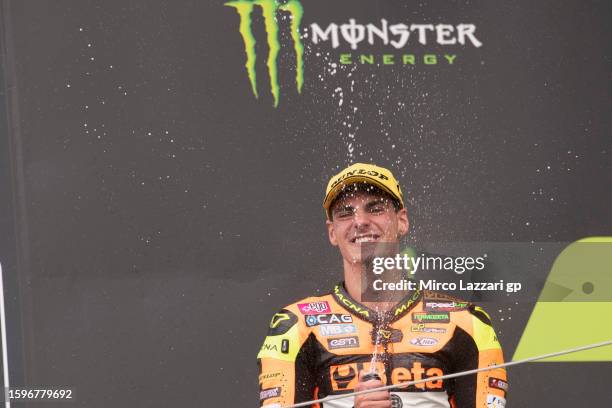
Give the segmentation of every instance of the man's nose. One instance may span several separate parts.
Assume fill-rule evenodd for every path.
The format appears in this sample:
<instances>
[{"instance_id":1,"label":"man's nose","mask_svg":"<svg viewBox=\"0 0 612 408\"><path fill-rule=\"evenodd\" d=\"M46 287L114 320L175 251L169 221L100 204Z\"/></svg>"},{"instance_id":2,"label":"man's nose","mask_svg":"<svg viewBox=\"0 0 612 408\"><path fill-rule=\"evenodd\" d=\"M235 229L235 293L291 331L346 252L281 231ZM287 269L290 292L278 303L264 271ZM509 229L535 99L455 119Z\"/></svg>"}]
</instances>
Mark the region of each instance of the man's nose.
<instances>
[{"instance_id":1,"label":"man's nose","mask_svg":"<svg viewBox=\"0 0 612 408\"><path fill-rule=\"evenodd\" d=\"M369 214L366 211L359 210L354 212L353 219L354 227L359 228L370 224Z\"/></svg>"}]
</instances>

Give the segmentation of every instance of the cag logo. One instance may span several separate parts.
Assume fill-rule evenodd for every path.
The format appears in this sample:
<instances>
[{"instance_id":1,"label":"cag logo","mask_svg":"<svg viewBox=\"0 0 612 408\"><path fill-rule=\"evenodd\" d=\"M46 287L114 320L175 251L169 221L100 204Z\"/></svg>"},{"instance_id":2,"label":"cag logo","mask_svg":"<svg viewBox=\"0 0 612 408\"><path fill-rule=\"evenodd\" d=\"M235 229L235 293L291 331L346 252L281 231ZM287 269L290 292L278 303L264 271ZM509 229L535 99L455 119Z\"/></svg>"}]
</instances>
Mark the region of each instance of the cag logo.
<instances>
[{"instance_id":1,"label":"cag logo","mask_svg":"<svg viewBox=\"0 0 612 408\"><path fill-rule=\"evenodd\" d=\"M345 314L321 314L317 315L309 315L305 317L306 326L310 327L319 325L324 324L352 323L352 319L351 315Z\"/></svg>"}]
</instances>

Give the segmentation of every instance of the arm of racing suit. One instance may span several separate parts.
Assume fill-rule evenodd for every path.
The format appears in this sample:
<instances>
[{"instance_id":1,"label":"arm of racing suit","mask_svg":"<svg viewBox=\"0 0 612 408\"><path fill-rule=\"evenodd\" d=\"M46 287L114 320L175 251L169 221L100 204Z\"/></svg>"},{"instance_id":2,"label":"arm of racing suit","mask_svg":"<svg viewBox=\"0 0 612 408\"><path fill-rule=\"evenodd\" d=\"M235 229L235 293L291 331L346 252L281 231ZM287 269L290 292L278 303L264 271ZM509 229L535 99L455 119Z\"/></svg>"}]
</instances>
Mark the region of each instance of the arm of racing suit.
<instances>
[{"instance_id":1,"label":"arm of racing suit","mask_svg":"<svg viewBox=\"0 0 612 408\"><path fill-rule=\"evenodd\" d=\"M471 306L469 311L471 316L466 327L457 329L456 338L454 370L456 372L502 364L504 362L502 350L488 315L484 310L477 306ZM506 394L508 387L506 372L505 368L499 368L474 374L455 378L455 391L451 399L451 405L455 408L505 408Z\"/></svg>"},{"instance_id":2,"label":"arm of racing suit","mask_svg":"<svg viewBox=\"0 0 612 408\"><path fill-rule=\"evenodd\" d=\"M315 388L316 380L313 368L314 363L312 342L307 330L301 326L295 313L287 309L283 309L274 315L271 321L267 336L257 356L259 369L260 406L279 407L310 400L315 398Z\"/></svg>"}]
</instances>

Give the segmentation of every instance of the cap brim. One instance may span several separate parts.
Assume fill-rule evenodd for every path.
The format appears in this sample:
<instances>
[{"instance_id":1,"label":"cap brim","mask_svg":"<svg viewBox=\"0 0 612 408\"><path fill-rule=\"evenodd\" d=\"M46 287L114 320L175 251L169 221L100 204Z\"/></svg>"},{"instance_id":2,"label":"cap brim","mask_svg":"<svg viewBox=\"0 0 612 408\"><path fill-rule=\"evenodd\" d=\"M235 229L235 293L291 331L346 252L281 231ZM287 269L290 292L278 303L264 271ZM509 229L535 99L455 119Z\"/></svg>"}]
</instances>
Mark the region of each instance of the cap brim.
<instances>
[{"instance_id":1,"label":"cap brim","mask_svg":"<svg viewBox=\"0 0 612 408\"><path fill-rule=\"evenodd\" d=\"M363 183L375 186L376 187L387 193L392 197L398 200L402 208L403 206L403 200L399 197L386 186L377 179L366 175L355 175L346 178L340 182L333 188L329 191L324 200L323 206L329 216L330 207L333 202L344 189L349 186L358 183Z\"/></svg>"}]
</instances>

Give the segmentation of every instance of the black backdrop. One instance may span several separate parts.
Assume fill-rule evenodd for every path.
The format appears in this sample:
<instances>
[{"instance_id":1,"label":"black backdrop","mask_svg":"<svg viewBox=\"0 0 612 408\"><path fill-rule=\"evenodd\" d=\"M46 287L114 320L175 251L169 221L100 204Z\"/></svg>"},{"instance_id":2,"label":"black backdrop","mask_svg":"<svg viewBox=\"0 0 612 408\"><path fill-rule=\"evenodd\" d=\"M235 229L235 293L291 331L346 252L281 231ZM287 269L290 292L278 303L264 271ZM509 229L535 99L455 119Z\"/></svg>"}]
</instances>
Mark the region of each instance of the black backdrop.
<instances>
[{"instance_id":1,"label":"black backdrop","mask_svg":"<svg viewBox=\"0 0 612 408\"><path fill-rule=\"evenodd\" d=\"M267 52L261 16L255 15L253 28L257 41L259 100L252 96L244 66L245 55L236 12L219 1L2 1L3 70L2 189L0 260L4 266L9 317L9 360L13 384L68 385L76 388L77 406L253 406L257 403L255 355L274 309L309 294L325 291L340 277L340 261L326 240L321 200L328 176L353 161L372 161L392 168L406 191L412 226L409 243L448 241L572 241L588 235L611 235L612 170L610 128L610 4L604 1L433 2L392 1L304 0L304 28L315 20L322 26L354 19L476 24L483 48L458 47L456 66L334 66L339 52L326 45L306 49L305 86L298 96L293 81L295 57L283 47L279 63L281 98L278 108L273 108L263 59ZM568 406L603 403L605 376L611 366L603 364L543 364L518 367L510 372L512 390L508 406ZM492 314L507 354L511 356L531 306L512 322ZM434 45L413 50L440 52Z\"/></svg>"}]
</instances>

